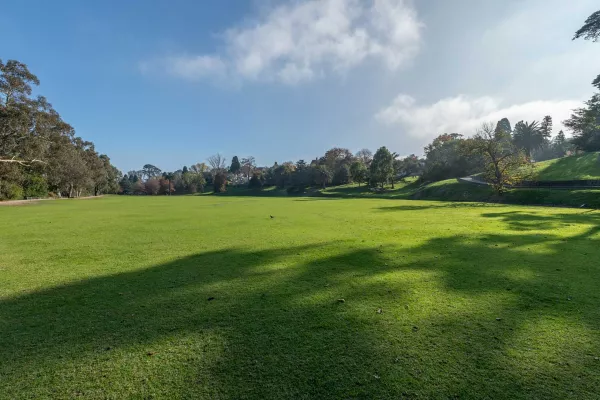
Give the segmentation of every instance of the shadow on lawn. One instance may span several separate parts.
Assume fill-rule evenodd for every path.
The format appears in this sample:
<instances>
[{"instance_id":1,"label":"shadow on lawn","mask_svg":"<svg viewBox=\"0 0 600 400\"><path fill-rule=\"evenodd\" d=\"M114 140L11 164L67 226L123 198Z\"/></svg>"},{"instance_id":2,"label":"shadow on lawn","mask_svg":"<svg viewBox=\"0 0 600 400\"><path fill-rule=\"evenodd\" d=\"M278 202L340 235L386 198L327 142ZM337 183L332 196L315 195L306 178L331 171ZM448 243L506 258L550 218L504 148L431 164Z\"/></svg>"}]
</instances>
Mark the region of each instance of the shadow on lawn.
<instances>
[{"instance_id":1,"label":"shadow on lawn","mask_svg":"<svg viewBox=\"0 0 600 400\"><path fill-rule=\"evenodd\" d=\"M259 251L230 250L201 253L143 270L92 279L0 301L0 391L9 397L28 397L31 390L44 384L46 397L123 397L290 398L594 398L599 383L600 325L599 294L600 269L596 265L598 241L589 236L598 231L598 225L566 242L551 233L557 223L552 216L547 222L548 235L507 234L485 235L474 240L467 237L437 237L416 248L387 247L354 249L322 259L315 245ZM567 327L558 339L550 332L540 331L541 342L530 330L549 320ZM515 214L504 213L485 216L504 219L514 229ZM276 264L296 260L291 267L278 268ZM528 248L543 245L546 251L532 252ZM329 245L343 249L343 242Z\"/></svg>"}]
</instances>

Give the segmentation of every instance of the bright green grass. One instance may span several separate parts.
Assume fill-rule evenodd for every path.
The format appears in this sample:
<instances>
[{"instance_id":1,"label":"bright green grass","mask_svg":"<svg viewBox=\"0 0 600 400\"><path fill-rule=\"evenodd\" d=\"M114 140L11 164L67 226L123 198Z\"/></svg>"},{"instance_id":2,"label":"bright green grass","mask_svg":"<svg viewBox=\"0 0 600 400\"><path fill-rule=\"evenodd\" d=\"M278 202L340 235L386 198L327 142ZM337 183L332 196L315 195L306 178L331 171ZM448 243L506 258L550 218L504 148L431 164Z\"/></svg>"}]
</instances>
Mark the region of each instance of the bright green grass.
<instances>
[{"instance_id":1,"label":"bright green grass","mask_svg":"<svg viewBox=\"0 0 600 400\"><path fill-rule=\"evenodd\" d=\"M600 166L599 153L593 152L540 162L534 164L534 179L542 181L581 180L595 180L600 179Z\"/></svg>"},{"instance_id":2,"label":"bright green grass","mask_svg":"<svg viewBox=\"0 0 600 400\"><path fill-rule=\"evenodd\" d=\"M275 399L324 398L597 399L600 382L600 266L598 262L600 238L600 213L578 210L372 199L189 197L110 197L94 200L44 202L36 205L0 208L0 398L136 398Z\"/></svg>"}]
</instances>

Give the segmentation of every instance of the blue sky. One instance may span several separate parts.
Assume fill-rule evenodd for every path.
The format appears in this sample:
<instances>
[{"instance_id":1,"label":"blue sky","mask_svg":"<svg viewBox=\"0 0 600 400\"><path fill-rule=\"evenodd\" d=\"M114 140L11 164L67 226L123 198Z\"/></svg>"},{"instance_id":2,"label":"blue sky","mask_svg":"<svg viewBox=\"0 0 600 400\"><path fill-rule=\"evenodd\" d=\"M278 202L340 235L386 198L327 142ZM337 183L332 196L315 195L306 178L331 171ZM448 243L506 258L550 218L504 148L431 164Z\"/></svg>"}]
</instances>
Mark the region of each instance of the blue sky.
<instances>
[{"instance_id":1,"label":"blue sky","mask_svg":"<svg viewBox=\"0 0 600 400\"><path fill-rule=\"evenodd\" d=\"M569 40L588 15L598 8L593 0L513 0L491 1L469 0L306 0L106 1L7 1L0 15L0 58L24 61L42 82L39 89L81 136L95 142L98 150L109 155L116 166L127 172L149 162L169 171L204 160L212 154L255 156L260 164L314 158L335 145L355 150L385 145L400 154L422 153L422 147L438 134L451 131L471 135L480 123L508 117L514 125L519 119L540 119L547 114L554 116L556 132L568 112L592 93L591 81L600 71L600 44Z\"/></svg>"}]
</instances>

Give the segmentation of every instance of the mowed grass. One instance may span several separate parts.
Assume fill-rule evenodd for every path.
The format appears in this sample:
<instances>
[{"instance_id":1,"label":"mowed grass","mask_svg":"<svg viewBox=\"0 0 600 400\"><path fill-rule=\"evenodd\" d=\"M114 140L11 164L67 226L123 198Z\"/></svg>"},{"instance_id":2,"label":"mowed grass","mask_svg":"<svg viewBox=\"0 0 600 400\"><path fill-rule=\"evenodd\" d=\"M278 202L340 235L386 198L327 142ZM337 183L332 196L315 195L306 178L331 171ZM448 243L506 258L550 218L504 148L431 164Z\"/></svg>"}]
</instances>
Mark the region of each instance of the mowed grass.
<instances>
[{"instance_id":1,"label":"mowed grass","mask_svg":"<svg viewBox=\"0 0 600 400\"><path fill-rule=\"evenodd\" d=\"M541 181L587 180L600 180L600 161L599 157L600 153L596 152L591 152L583 154L571 156L540 162L534 164L534 174L533 179Z\"/></svg>"},{"instance_id":2,"label":"mowed grass","mask_svg":"<svg viewBox=\"0 0 600 400\"><path fill-rule=\"evenodd\" d=\"M43 202L35 205L0 208L0 398L133 398L278 399L323 398L598 399L600 382L600 265L598 261L600 238L600 214L594 211L454 203L372 199L201 197L111 197L91 200Z\"/></svg>"}]
</instances>

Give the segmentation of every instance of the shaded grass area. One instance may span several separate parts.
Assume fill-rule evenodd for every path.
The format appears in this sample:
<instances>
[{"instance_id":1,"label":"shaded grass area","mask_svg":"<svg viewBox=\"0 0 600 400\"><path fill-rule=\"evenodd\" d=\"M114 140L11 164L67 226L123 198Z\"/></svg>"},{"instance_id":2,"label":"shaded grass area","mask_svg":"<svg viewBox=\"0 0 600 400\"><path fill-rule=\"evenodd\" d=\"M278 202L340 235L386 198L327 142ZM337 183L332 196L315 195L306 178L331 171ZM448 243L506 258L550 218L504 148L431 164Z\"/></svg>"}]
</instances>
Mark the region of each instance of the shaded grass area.
<instances>
[{"instance_id":1,"label":"shaded grass area","mask_svg":"<svg viewBox=\"0 0 600 400\"><path fill-rule=\"evenodd\" d=\"M60 202L0 209L0 216L5 226L0 233L0 398L356 398L595 399L600 378L600 329L598 248L600 216L597 212L441 202L369 200L208 197L139 198L111 197L91 202Z\"/></svg>"},{"instance_id":2,"label":"shaded grass area","mask_svg":"<svg viewBox=\"0 0 600 400\"><path fill-rule=\"evenodd\" d=\"M600 161L598 152L592 152L579 155L575 155L536 163L534 165L534 172L533 179L540 181L556 181L579 180L596 180L600 179Z\"/></svg>"}]
</instances>

